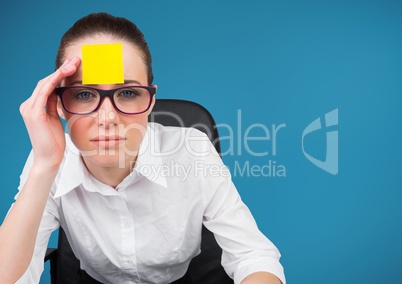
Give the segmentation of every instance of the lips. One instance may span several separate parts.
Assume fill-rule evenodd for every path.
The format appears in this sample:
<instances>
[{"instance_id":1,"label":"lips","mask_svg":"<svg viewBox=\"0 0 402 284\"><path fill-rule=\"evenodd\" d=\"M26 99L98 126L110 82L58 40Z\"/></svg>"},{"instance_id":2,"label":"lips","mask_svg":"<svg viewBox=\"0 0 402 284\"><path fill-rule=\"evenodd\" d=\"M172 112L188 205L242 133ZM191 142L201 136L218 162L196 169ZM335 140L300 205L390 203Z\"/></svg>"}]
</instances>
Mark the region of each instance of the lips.
<instances>
[{"instance_id":1,"label":"lips","mask_svg":"<svg viewBox=\"0 0 402 284\"><path fill-rule=\"evenodd\" d=\"M91 142L100 147L108 148L117 146L123 143L126 139L124 137L116 136L118 135L114 135L112 136L99 136L95 138L91 139Z\"/></svg>"}]
</instances>

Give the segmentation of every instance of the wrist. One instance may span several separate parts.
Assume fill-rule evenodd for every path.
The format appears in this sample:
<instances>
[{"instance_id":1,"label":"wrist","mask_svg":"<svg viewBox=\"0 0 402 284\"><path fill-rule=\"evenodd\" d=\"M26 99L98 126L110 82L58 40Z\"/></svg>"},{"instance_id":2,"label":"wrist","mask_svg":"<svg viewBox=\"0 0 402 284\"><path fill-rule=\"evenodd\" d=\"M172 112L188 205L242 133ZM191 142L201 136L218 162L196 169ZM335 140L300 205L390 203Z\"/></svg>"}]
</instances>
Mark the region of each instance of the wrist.
<instances>
[{"instance_id":1,"label":"wrist","mask_svg":"<svg viewBox=\"0 0 402 284\"><path fill-rule=\"evenodd\" d=\"M57 173L59 169L60 165L60 163L44 162L40 162L34 161L33 165L31 169L31 175L40 176L55 176Z\"/></svg>"},{"instance_id":2,"label":"wrist","mask_svg":"<svg viewBox=\"0 0 402 284\"><path fill-rule=\"evenodd\" d=\"M53 167L42 165L44 164L35 164L35 162L30 170L28 178L23 188L23 192L35 192L35 198L42 198L39 196L47 196L50 190L58 172L58 168L53 166ZM34 198L31 195L30 199ZM41 192L43 194L37 194Z\"/></svg>"}]
</instances>

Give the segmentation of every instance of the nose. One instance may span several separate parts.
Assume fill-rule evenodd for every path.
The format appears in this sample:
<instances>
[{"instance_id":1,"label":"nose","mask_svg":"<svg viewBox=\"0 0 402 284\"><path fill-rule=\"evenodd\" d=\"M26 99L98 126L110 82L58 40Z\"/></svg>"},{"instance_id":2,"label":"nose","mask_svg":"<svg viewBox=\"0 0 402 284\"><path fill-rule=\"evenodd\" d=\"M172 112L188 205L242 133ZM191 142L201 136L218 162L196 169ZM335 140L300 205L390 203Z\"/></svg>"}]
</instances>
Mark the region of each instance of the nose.
<instances>
[{"instance_id":1,"label":"nose","mask_svg":"<svg viewBox=\"0 0 402 284\"><path fill-rule=\"evenodd\" d=\"M105 97L101 103L101 104L98 110L98 117L99 125L105 125L103 126L108 127L111 125L117 124L118 116L117 111L114 107L112 102L109 97Z\"/></svg>"}]
</instances>

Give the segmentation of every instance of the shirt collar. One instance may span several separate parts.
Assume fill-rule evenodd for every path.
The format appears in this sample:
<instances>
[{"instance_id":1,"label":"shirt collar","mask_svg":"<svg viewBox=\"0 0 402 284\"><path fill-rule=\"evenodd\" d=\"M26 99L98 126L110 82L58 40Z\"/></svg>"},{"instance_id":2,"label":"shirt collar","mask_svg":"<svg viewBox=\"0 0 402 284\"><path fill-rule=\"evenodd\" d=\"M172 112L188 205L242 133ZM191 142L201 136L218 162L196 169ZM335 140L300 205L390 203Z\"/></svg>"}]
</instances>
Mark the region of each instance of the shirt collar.
<instances>
[{"instance_id":1,"label":"shirt collar","mask_svg":"<svg viewBox=\"0 0 402 284\"><path fill-rule=\"evenodd\" d=\"M167 181L165 176L160 174L160 170L163 166L160 151L161 147L159 138L153 123L148 123L147 130L141 144L137 160L133 170L150 181L167 188ZM59 178L57 182L57 189L53 198L57 198L66 194L80 185L85 184L89 177L87 176L90 174L87 170L81 158L79 151L72 142L68 134L66 134L66 148L65 159L62 165L61 165ZM132 173L121 182L125 183L134 177Z\"/></svg>"},{"instance_id":2,"label":"shirt collar","mask_svg":"<svg viewBox=\"0 0 402 284\"><path fill-rule=\"evenodd\" d=\"M72 142L68 134L66 134L66 147L65 158L59 170L60 174L58 180L56 180L57 185L57 189L53 198L57 198L61 196L66 194L78 186L84 181L85 177L85 167L81 159L79 151Z\"/></svg>"},{"instance_id":3,"label":"shirt collar","mask_svg":"<svg viewBox=\"0 0 402 284\"><path fill-rule=\"evenodd\" d=\"M160 138L155 130L155 123L148 123L147 130L141 145L137 160L133 170L146 178L150 181L158 184L166 188L167 188L167 181L165 176L161 174L161 170L163 167L161 152Z\"/></svg>"}]
</instances>

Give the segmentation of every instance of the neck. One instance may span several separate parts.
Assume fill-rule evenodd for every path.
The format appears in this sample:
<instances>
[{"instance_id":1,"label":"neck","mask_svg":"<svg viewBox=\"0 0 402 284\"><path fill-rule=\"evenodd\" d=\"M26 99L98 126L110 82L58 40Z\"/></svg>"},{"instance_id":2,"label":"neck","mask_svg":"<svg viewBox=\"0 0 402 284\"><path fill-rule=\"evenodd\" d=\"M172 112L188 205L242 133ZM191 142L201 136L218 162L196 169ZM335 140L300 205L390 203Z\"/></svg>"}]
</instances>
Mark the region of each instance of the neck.
<instances>
[{"instance_id":1,"label":"neck","mask_svg":"<svg viewBox=\"0 0 402 284\"><path fill-rule=\"evenodd\" d=\"M90 160L84 157L82 157L85 165L90 173L98 180L103 183L112 187L115 188L130 174L135 162L137 158L137 154L135 157L130 157L130 159L125 160L125 165L122 167L118 165L114 166L105 166L97 164Z\"/></svg>"}]
</instances>

